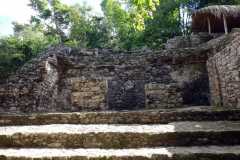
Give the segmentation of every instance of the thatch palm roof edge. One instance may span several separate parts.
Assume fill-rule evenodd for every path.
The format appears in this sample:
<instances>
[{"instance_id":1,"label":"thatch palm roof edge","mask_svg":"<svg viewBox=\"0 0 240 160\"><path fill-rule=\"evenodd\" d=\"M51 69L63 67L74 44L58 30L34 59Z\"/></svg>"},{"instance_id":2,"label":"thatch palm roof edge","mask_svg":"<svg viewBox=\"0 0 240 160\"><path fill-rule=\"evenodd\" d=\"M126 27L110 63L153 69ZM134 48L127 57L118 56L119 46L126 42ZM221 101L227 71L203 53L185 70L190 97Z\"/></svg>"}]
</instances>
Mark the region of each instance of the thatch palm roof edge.
<instances>
[{"instance_id":1,"label":"thatch palm roof edge","mask_svg":"<svg viewBox=\"0 0 240 160\"><path fill-rule=\"evenodd\" d=\"M223 14L224 15L227 17L235 17L235 18L240 16L240 5L213 5L211 6L205 7L195 11L194 10L193 14L196 18L198 14L202 14L209 13L215 15L215 16L220 18Z\"/></svg>"}]
</instances>

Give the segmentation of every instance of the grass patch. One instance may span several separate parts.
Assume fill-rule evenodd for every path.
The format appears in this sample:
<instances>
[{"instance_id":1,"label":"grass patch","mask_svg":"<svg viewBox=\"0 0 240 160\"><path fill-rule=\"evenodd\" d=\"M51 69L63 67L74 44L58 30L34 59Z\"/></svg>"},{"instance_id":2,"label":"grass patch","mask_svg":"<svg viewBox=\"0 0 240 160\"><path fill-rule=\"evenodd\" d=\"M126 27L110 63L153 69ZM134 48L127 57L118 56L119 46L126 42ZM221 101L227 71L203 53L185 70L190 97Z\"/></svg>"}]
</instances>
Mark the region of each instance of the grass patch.
<instances>
[{"instance_id":1,"label":"grass patch","mask_svg":"<svg viewBox=\"0 0 240 160\"><path fill-rule=\"evenodd\" d=\"M214 105L211 107L218 109L223 109L221 110L226 109L226 107L219 105Z\"/></svg>"}]
</instances>

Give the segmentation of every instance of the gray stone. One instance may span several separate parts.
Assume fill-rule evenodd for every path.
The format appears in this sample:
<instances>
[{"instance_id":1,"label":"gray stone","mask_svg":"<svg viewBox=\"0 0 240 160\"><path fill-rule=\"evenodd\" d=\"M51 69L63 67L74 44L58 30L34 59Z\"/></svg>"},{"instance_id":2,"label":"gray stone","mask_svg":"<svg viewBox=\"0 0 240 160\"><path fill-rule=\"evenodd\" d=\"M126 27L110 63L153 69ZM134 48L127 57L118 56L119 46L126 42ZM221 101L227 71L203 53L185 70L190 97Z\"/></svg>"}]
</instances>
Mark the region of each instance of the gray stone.
<instances>
[{"instance_id":1,"label":"gray stone","mask_svg":"<svg viewBox=\"0 0 240 160\"><path fill-rule=\"evenodd\" d=\"M123 86L125 90L129 90L133 88L134 86L133 82L129 80L126 82L125 82Z\"/></svg>"}]
</instances>

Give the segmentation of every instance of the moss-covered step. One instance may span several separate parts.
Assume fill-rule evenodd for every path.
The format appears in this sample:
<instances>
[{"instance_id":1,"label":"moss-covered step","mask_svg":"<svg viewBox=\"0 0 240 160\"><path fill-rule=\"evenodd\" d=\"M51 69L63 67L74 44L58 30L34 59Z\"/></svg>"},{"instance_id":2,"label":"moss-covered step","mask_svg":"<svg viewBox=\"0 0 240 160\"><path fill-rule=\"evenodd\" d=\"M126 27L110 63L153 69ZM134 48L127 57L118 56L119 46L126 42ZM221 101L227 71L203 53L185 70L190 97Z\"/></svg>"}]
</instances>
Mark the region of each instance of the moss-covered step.
<instances>
[{"instance_id":1,"label":"moss-covered step","mask_svg":"<svg viewBox=\"0 0 240 160\"><path fill-rule=\"evenodd\" d=\"M216 146L209 146L199 147L193 146L195 147L173 147L151 148L125 149L107 149L109 150L101 149L0 149L0 159L3 160L240 160L240 146L226 146L222 147Z\"/></svg>"},{"instance_id":2,"label":"moss-covered step","mask_svg":"<svg viewBox=\"0 0 240 160\"><path fill-rule=\"evenodd\" d=\"M96 112L92 112L54 113L30 114L14 115L6 114L0 114L0 126L15 125L30 125L53 124L165 124L170 122L181 121L219 121L223 120L234 121L240 120L240 110L232 110L220 109L216 110L216 108L212 107L189 107L189 108L166 110L152 110L130 111L116 111Z\"/></svg>"},{"instance_id":3,"label":"moss-covered step","mask_svg":"<svg viewBox=\"0 0 240 160\"><path fill-rule=\"evenodd\" d=\"M0 147L38 147L57 148L61 147L70 148L132 148L146 147L167 146L183 146L206 145L233 145L240 144L240 121L231 122L229 121L217 121L213 122L175 122L164 125L163 124L141 125L134 124L124 125L105 124L101 125L82 125L60 124L51 125L29 126L12 126L0 127Z\"/></svg>"}]
</instances>

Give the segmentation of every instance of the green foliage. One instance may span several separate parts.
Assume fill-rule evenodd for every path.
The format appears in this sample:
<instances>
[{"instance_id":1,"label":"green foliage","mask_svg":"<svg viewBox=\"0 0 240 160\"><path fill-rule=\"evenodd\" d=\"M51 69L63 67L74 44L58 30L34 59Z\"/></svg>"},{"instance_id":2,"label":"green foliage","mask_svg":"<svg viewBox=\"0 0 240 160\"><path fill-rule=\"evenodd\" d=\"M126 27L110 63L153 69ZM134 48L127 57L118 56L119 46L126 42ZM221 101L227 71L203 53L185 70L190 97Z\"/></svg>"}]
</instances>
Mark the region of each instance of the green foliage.
<instances>
[{"instance_id":1,"label":"green foliage","mask_svg":"<svg viewBox=\"0 0 240 160\"><path fill-rule=\"evenodd\" d=\"M134 26L128 25L128 17L127 12L123 9L122 8L122 4L117 0L103 0L101 4L101 6L105 16L107 17L109 29L109 31L112 26L112 33L111 40L112 38L111 44L112 42L112 48L119 49L133 50L137 48L138 46L138 38L141 33L141 31L140 30L136 30L135 31Z\"/></svg>"},{"instance_id":2,"label":"green foliage","mask_svg":"<svg viewBox=\"0 0 240 160\"><path fill-rule=\"evenodd\" d=\"M159 0L125 0L130 7L134 7L135 10L132 12L128 14L128 20L132 26L132 24L133 24L135 28L140 30L144 29L144 19L146 20L148 18L153 18L152 13L152 12L156 10L155 6L158 5L159 5Z\"/></svg>"},{"instance_id":3,"label":"green foliage","mask_svg":"<svg viewBox=\"0 0 240 160\"><path fill-rule=\"evenodd\" d=\"M104 48L108 49L112 49L116 47L116 42L115 38L113 34L114 28L112 24L103 17L92 16L92 21L91 28L88 29L86 34L87 36L87 48L95 48L104 49Z\"/></svg>"},{"instance_id":4,"label":"green foliage","mask_svg":"<svg viewBox=\"0 0 240 160\"><path fill-rule=\"evenodd\" d=\"M86 5L86 3L85 1L82 7L80 4L76 4L73 6L71 6L71 9L69 15L70 25L71 23L70 31L70 35L69 37L70 41L66 44L69 45L71 47L79 47L81 48L86 47L87 40L87 36L86 35L87 31L91 26L91 21L87 18L90 17L90 12L92 9L92 7Z\"/></svg>"},{"instance_id":5,"label":"green foliage","mask_svg":"<svg viewBox=\"0 0 240 160\"><path fill-rule=\"evenodd\" d=\"M53 44L57 42L52 41L48 41L48 36L42 36L44 35L40 32L41 28L38 24L37 26L28 24L20 24L16 22L13 22L14 28L14 35L8 36L4 36L0 37L0 84L6 82L10 75L16 73L17 69L21 68L22 67L27 67L29 62L32 58L35 58L38 54L42 53L45 47Z\"/></svg>"},{"instance_id":6,"label":"green foliage","mask_svg":"<svg viewBox=\"0 0 240 160\"><path fill-rule=\"evenodd\" d=\"M161 5L160 5L156 7L156 11L153 12L153 19L147 19L145 22L145 29L142 33L138 40L141 44L140 46L146 45L150 47L153 50L158 50L165 49L165 44L167 40L172 38L176 36L182 35L182 31L181 24L179 20L179 10L178 12L179 3L175 1L171 0L167 1L161 0Z\"/></svg>"},{"instance_id":7,"label":"green foliage","mask_svg":"<svg viewBox=\"0 0 240 160\"><path fill-rule=\"evenodd\" d=\"M61 3L60 0L30 0L30 4L28 4L31 8L37 12L38 12L38 15L36 16L32 16L31 18L31 22L36 22L38 25L42 20L44 23L48 30L54 31L52 32L48 32L48 34L52 34L51 33L54 35L57 31L57 33L59 40L60 43L68 41L67 40L67 38L63 31L64 28L68 28L67 27L69 24L69 14L71 10L72 9L68 6Z\"/></svg>"},{"instance_id":8,"label":"green foliage","mask_svg":"<svg viewBox=\"0 0 240 160\"><path fill-rule=\"evenodd\" d=\"M135 28L131 26L124 25L119 28L117 33L117 37L119 40L118 48L122 50L136 50L137 48L137 47L141 46L141 45L140 41L139 41L142 34L141 35L141 31L133 29Z\"/></svg>"},{"instance_id":9,"label":"green foliage","mask_svg":"<svg viewBox=\"0 0 240 160\"><path fill-rule=\"evenodd\" d=\"M12 74L16 72L16 70L22 67L25 63L31 59L36 56L36 52L33 51L36 50L40 50L36 48L33 47L35 46L31 44L34 44L33 40L30 39L25 41L21 41L20 39L17 39L12 36L10 37L2 37L0 40L0 55L1 59L0 64L0 79L1 79L0 83L4 83L8 77Z\"/></svg>"},{"instance_id":10,"label":"green foliage","mask_svg":"<svg viewBox=\"0 0 240 160\"><path fill-rule=\"evenodd\" d=\"M102 10L110 23L114 24L114 27L119 27L121 25L126 24L126 20L127 16L126 11L121 8L122 6L120 2L121 1L115 0L103 0L101 3Z\"/></svg>"}]
</instances>

